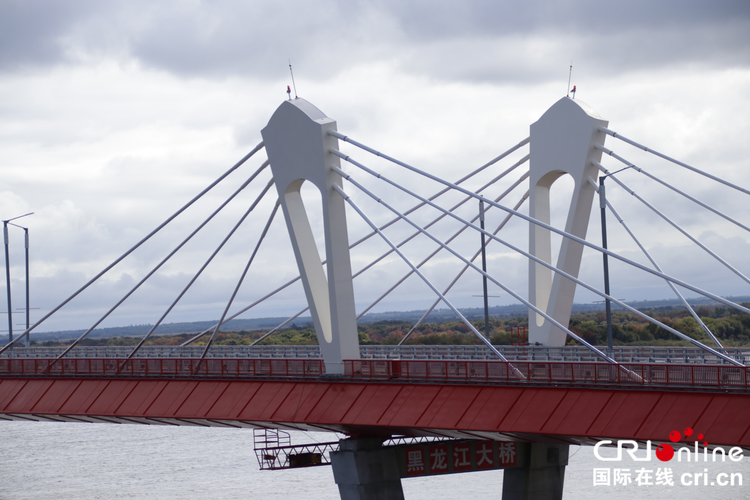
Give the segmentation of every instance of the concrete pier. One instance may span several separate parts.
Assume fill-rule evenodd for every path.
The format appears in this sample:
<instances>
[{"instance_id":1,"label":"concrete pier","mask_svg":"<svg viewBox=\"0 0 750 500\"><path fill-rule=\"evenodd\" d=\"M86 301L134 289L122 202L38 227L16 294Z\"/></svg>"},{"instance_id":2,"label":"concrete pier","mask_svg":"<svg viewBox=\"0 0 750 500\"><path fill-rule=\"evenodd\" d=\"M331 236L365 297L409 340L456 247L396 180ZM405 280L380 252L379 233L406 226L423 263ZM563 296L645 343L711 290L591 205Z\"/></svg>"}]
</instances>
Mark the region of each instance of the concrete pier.
<instances>
[{"instance_id":1,"label":"concrete pier","mask_svg":"<svg viewBox=\"0 0 750 500\"><path fill-rule=\"evenodd\" d=\"M382 447L382 440L375 438L366 439L346 439L340 441L340 451L331 453L331 462L335 481L338 486L340 494L342 500L403 500L404 496L401 484L398 462L395 449Z\"/></svg>"},{"instance_id":2,"label":"concrete pier","mask_svg":"<svg viewBox=\"0 0 750 500\"><path fill-rule=\"evenodd\" d=\"M569 445L565 444L530 443L517 443L519 454L523 461L518 467L506 469L504 472L502 500L562 500L565 469L568 462Z\"/></svg>"}]
</instances>

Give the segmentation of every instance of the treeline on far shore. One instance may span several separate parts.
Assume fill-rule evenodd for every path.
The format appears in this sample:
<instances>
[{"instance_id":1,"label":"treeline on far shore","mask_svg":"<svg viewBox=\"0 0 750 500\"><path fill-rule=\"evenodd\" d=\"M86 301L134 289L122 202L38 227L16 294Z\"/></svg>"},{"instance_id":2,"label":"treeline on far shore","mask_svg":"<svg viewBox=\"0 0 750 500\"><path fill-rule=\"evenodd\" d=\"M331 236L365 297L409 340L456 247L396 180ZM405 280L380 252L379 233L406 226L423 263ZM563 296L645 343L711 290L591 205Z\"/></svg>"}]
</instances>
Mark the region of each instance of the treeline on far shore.
<instances>
[{"instance_id":1,"label":"treeline on far shore","mask_svg":"<svg viewBox=\"0 0 750 500\"><path fill-rule=\"evenodd\" d=\"M425 323L413 328L414 322L393 320L358 325L360 344L397 344L412 330L405 344L446 345L479 344L480 342L467 325L455 320L436 323ZM691 345L666 330L633 313L619 311L611 313L614 345ZM727 347L750 346L750 315L725 307L699 307L696 312L708 329ZM701 325L684 309L644 311L647 315L667 326L709 345L714 344ZM604 346L607 342L607 325L605 312L584 312L572 314L568 328L589 343ZM517 332L528 326L527 316L506 318L490 318L489 327L492 344L499 345L519 344ZM289 328L276 332L262 341L259 345L316 345L317 339L314 330L309 324L302 326L294 324ZM250 345L265 334L268 330L243 330L217 333L214 345ZM116 337L112 338L85 339L78 345L87 346L125 346L138 344L140 337ZM178 346L193 337L194 333L155 336L146 341L145 345ZM71 340L61 341L50 340L31 344L40 347L69 345ZM483 319L472 319L471 322L478 331L485 333L485 323ZM205 336L191 345L204 345L209 337ZM576 341L569 339L567 344L576 345ZM750 307L750 303L742 303L746 307Z\"/></svg>"}]
</instances>

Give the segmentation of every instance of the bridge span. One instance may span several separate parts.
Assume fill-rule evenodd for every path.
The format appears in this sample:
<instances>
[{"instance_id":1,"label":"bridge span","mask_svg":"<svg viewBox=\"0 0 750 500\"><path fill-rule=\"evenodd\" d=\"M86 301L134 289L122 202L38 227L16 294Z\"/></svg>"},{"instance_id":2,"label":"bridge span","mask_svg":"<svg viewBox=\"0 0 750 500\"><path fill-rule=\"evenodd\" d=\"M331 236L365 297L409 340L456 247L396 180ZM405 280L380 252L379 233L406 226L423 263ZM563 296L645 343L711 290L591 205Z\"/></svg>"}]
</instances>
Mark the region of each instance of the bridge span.
<instances>
[{"instance_id":1,"label":"bridge span","mask_svg":"<svg viewBox=\"0 0 750 500\"><path fill-rule=\"evenodd\" d=\"M0 419L45 421L217 426L339 432L348 435L351 443L373 443L375 450L356 449L357 455L370 454L365 464L396 463L395 448L376 445L394 437L429 437L442 440L513 443L521 461L516 468L506 468L507 498L548 498L562 492L562 477L569 444L594 445L602 439L665 443L674 429L709 429L710 447L739 447L750 453L750 394L747 370L722 363L619 363L569 361L410 359L362 359L345 361L344 374L327 375L321 358L118 358L67 358L56 364L54 358L0 358ZM533 463L531 459L541 451L555 450L553 463ZM386 486L399 478L391 473L390 482L377 481L379 491L394 492ZM528 485L529 477L545 486L540 491ZM337 483L345 488L347 480L338 475ZM339 448L331 456L348 452Z\"/></svg>"},{"instance_id":2,"label":"bridge span","mask_svg":"<svg viewBox=\"0 0 750 500\"><path fill-rule=\"evenodd\" d=\"M420 360L362 359L345 361L345 374L328 376L320 359L288 358L142 358L129 360L114 358L71 358L56 364L45 358L0 359L0 418L31 420L74 421L283 428L336 431L351 435L448 437L466 439L521 440L531 442L550 440L578 444L594 444L601 438L665 441L673 429L694 428L711 429L711 445L750 447L750 422L744 417L750 409L747 370L722 364L647 363L606 363L555 361Z\"/></svg>"}]
</instances>

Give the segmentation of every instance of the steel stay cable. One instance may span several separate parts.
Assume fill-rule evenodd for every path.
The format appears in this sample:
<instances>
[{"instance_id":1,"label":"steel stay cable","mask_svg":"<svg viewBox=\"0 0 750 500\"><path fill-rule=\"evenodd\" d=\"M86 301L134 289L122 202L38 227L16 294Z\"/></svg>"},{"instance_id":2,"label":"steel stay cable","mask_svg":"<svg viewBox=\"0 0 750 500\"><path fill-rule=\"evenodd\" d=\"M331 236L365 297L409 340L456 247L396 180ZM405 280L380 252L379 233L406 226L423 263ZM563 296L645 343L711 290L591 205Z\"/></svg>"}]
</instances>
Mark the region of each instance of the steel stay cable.
<instances>
[{"instance_id":1,"label":"steel stay cable","mask_svg":"<svg viewBox=\"0 0 750 500\"><path fill-rule=\"evenodd\" d=\"M666 282L688 310L693 318L697 321L702 328L717 345L718 347L723 349L724 347L696 313L695 311L685 298L674 285L670 281L666 280ZM644 254L658 271L663 272L660 267L641 243L615 209L608 199L605 199L607 206L618 221L625 229Z\"/></svg>"},{"instance_id":2,"label":"steel stay cable","mask_svg":"<svg viewBox=\"0 0 750 500\"><path fill-rule=\"evenodd\" d=\"M63 307L87 288L119 263L178 216L235 170L243 164L263 147L265 143L261 142L252 150L222 175L166 220L137 243L86 283L61 303L45 315L19 336L0 349L0 355L14 344L19 341ZM268 161L265 161L262 168L268 165Z\"/></svg>"},{"instance_id":3,"label":"steel stay cable","mask_svg":"<svg viewBox=\"0 0 750 500\"><path fill-rule=\"evenodd\" d=\"M250 345L252 346L257 344L295 319L310 309L307 307L285 321L260 337ZM359 319L382 300L388 294L411 275L414 272L410 272L402 278L398 282L361 312L357 315L357 319ZM353 279L364 273L393 252L392 248L361 269L352 276ZM420 234L421 232L417 231L400 242L397 246L399 248ZM432 221L425 227L429 227L433 225L444 218L446 214L442 214L437 218ZM462 205L472 197L468 197L450 209L452 211ZM528 173L513 185L513 187L517 186L522 180L528 177ZM427 259L434 255L437 251L424 261L416 266L421 267ZM372 236L378 233L371 232ZM488 182L482 189L490 184ZM379 228L384 230L384 225ZM395 217L394 221L400 220ZM460 231L465 230L464 226ZM321 263L325 264L326 260ZM206 332L199 336L203 336Z\"/></svg>"},{"instance_id":4,"label":"steel stay cable","mask_svg":"<svg viewBox=\"0 0 750 500\"><path fill-rule=\"evenodd\" d=\"M310 309L307 307L261 336L250 345L254 346L269 336L282 328L305 312ZM413 274L411 271L404 276L393 286L356 316L358 320L376 305L395 288ZM352 277L353 279L359 276L382 260L393 252L393 250L389 250L380 256L357 272ZM528 173L526 173L503 194L500 198L504 197L511 189L515 187L528 177ZM399 248L421 233L417 231L400 242L397 246ZM432 221L425 227L429 227L445 217L444 213ZM472 198L468 196L466 199L453 207L449 210L454 210ZM439 249L417 266L421 267L430 257L435 255ZM480 191L485 188L498 179L495 179L481 188ZM396 217L394 221L400 220ZM464 226L460 231L465 230ZM378 233L372 232L373 235ZM385 227L381 226L381 230ZM199 336L203 336L206 332Z\"/></svg>"},{"instance_id":5,"label":"steel stay cable","mask_svg":"<svg viewBox=\"0 0 750 500\"><path fill-rule=\"evenodd\" d=\"M442 242L408 218L402 215L394 208L359 183L350 177L346 179L376 201L417 229L460 260L504 290L519 301L539 314L593 352L607 361L611 363L616 363L616 361L603 352L587 342L564 326L546 313L501 283L454 250ZM483 336L476 332L483 340L488 345L493 345ZM463 221L468 227L477 228L474 224ZM344 196L343 190L337 190ZM490 234L483 230L481 231Z\"/></svg>"},{"instance_id":6,"label":"steel stay cable","mask_svg":"<svg viewBox=\"0 0 750 500\"><path fill-rule=\"evenodd\" d=\"M440 292L409 260L380 230L377 230L374 224L359 208L341 188L334 184L333 187L345 200L378 234L386 243L390 245L403 261L409 265L414 271L428 286L433 292L441 298L444 302L475 334L479 338L484 342L497 357L503 361L509 362L492 344L488 342L451 302L446 299ZM520 377L525 379L521 373L514 367L515 370Z\"/></svg>"},{"instance_id":7,"label":"steel stay cable","mask_svg":"<svg viewBox=\"0 0 750 500\"><path fill-rule=\"evenodd\" d=\"M437 182L453 188L458 191L466 194L470 194L475 198L521 218L529 222L598 251L658 277L669 280L676 284L733 308L750 314L750 309L673 277L661 273L592 243L524 214L494 202L482 196L477 195L466 189L392 158L348 138L347 141L367 151L389 160L394 163ZM336 150L330 150L334 154L366 171L376 177L385 180L401 190L406 189L396 184L358 162ZM425 199L413 193L411 194L420 199ZM337 135L332 131L328 131L332 135ZM433 206L434 204L427 202Z\"/></svg>"},{"instance_id":8,"label":"steel stay cable","mask_svg":"<svg viewBox=\"0 0 750 500\"><path fill-rule=\"evenodd\" d=\"M397 282L393 285L358 315L357 320L363 316L396 288L400 285L414 273L410 271ZM506 190L498 199L502 199L514 189L530 175L527 171L523 176ZM421 268L424 264L438 253L443 248L440 246L418 264L416 268ZM388 252L372 263L361 270L357 275L361 274L361 272L369 268L386 256L391 254L393 250L389 250ZM462 226L448 241L452 241L467 229L466 226ZM472 198L467 197L448 211L452 212L464 204ZM417 231L408 238L396 246L400 247L421 233ZM446 216L444 213L437 218L423 228L427 229ZM481 192L486 186L477 191ZM472 220L476 220L479 216L478 215Z\"/></svg>"},{"instance_id":9,"label":"steel stay cable","mask_svg":"<svg viewBox=\"0 0 750 500\"><path fill-rule=\"evenodd\" d=\"M125 359L131 359L158 327L187 292L215 257L234 232L239 226L240 222L235 227L225 238L219 246L209 257L199 270L194 275L190 281L185 286L166 310ZM248 213L253 210L260 200L267 192L273 184L273 179L267 185L248 211ZM228 199L216 212L222 209L229 201ZM241 187L232 197L236 196L243 188Z\"/></svg>"},{"instance_id":10,"label":"steel stay cable","mask_svg":"<svg viewBox=\"0 0 750 500\"><path fill-rule=\"evenodd\" d=\"M460 185L467 180L518 149L529 142L528 137L509 150L455 182L456 185ZM498 181L514 170L519 166L529 160L530 155L527 155L487 183L492 184ZM373 231L362 237L351 245L350 249L354 248L377 233ZM427 199L433 201L444 194L450 191L450 188L444 188ZM421 202L416 205L405 212L405 215L409 215L420 208L424 207L427 203ZM400 219L395 218L380 227L381 230L388 228Z\"/></svg>"},{"instance_id":11,"label":"steel stay cable","mask_svg":"<svg viewBox=\"0 0 750 500\"><path fill-rule=\"evenodd\" d=\"M599 130L613 137L640 149L680 166L732 188L746 194L750 195L750 191L737 185L696 168L651 149L625 137L605 127L601 126L600 125Z\"/></svg>"},{"instance_id":12,"label":"steel stay cable","mask_svg":"<svg viewBox=\"0 0 750 500\"><path fill-rule=\"evenodd\" d=\"M463 182L504 158L529 142L527 138L489 162L456 181L457 185ZM229 317L225 322L228 322L286 288L301 278L298 276L260 299ZM480 190L500 180L530 159L528 154L513 165L484 185ZM252 345L256 344L284 326L310 308L305 308L294 316L257 339ZM352 276L355 278L373 266L393 252L389 250ZM207 334L213 329L215 325L184 342L181 346L186 346ZM372 231L349 246L350 251L377 233ZM410 214L427 204L422 202L407 210L404 214ZM446 188L428 198L431 202L451 189ZM380 227L381 230L388 228L400 219L395 218ZM399 247L420 233L416 232L410 237L400 242ZM328 260L323 260L320 265L325 265ZM358 319L365 313L360 313L357 318Z\"/></svg>"},{"instance_id":13,"label":"steel stay cable","mask_svg":"<svg viewBox=\"0 0 750 500\"><path fill-rule=\"evenodd\" d=\"M429 315L439 303L439 298L433 302L433 303L400 341L398 345L400 346L404 344L415 330L426 320ZM465 264L463 268L455 277L448 286L444 289L443 294L447 294L469 268L469 266ZM507 224L512 217L512 214L507 214L504 220L498 226L493 233L495 235ZM526 192L515 206L513 210L518 210L529 196L529 191ZM482 249L480 248L471 259L471 263L475 261L481 253ZM486 248L490 242L484 245ZM471 221L474 222L476 218Z\"/></svg>"},{"instance_id":14,"label":"steel stay cable","mask_svg":"<svg viewBox=\"0 0 750 500\"><path fill-rule=\"evenodd\" d=\"M456 185L460 184L506 157L528 143L530 139L526 138L502 154L456 181ZM225 322L228 322L259 304L302 278L298 276L229 317ZM487 185L497 182L529 159L528 154L520 160L487 183ZM212 331L215 325L199 333L182 344L183 347L188 345ZM349 250L353 249L373 236L378 233L372 231L350 245ZM433 201L450 190L450 188L445 188L430 197L429 200ZM356 274L353 278L365 270L374 265L391 253L390 251L378 259ZM427 204L425 203L419 203L405 212L405 214L410 214ZM381 230L386 229L398 221L398 218L395 218L380 227ZM272 333L286 325L288 321L278 326L268 333ZM308 308L306 308L289 320L291 320L304 313ZM255 341L252 345L267 337L265 333L262 337ZM328 260L323 260L320 265L325 265Z\"/></svg>"},{"instance_id":15,"label":"steel stay cable","mask_svg":"<svg viewBox=\"0 0 750 500\"><path fill-rule=\"evenodd\" d=\"M231 316L225 319L224 324L230 321L276 294L293 284L302 278L298 276L291 280L247 306ZM212 325L210 328L199 333L182 344L180 344L180 347L184 347L197 340L207 334L211 332L216 325Z\"/></svg>"},{"instance_id":16,"label":"steel stay cable","mask_svg":"<svg viewBox=\"0 0 750 500\"><path fill-rule=\"evenodd\" d=\"M280 206L280 202L278 199L251 255L226 306L219 321L216 326L200 357L201 359L205 358L213 342L219 331L221 325L238 292L261 245L266 236L271 225L277 213Z\"/></svg>"},{"instance_id":17,"label":"steel stay cable","mask_svg":"<svg viewBox=\"0 0 750 500\"><path fill-rule=\"evenodd\" d=\"M309 310L309 307L307 307L286 320L280 324L264 334L249 345L252 347L259 343L272 334L279 330L285 326L290 323L301 315Z\"/></svg>"},{"instance_id":18,"label":"steel stay cable","mask_svg":"<svg viewBox=\"0 0 750 500\"><path fill-rule=\"evenodd\" d=\"M657 325L704 350L733 364L744 367L744 365L739 363L735 360L697 341L658 321L617 299L606 294L535 256L513 245L451 213L450 216L462 223L469 225L476 230L521 254L537 263L566 278L580 285L598 295L615 303L652 323ZM347 161L351 162L367 172L403 191L418 199L423 199L422 197L403 187L383 176L374 172L368 168L347 157ZM632 263L642 269L647 270L652 274L660 276L665 279L671 280L680 285L703 294L712 298L717 297L707 292L703 291L686 283L658 272L636 263ZM497 204L481 196L475 195L477 197L494 206L501 208L507 212L522 215L518 212L512 211L506 207ZM443 211L445 210L431 202L429 204L439 210ZM748 309L737 304L737 308ZM735 304L725 299L721 299L722 302L729 302ZM520 298L522 302L526 303L525 299ZM617 255L607 251L608 254ZM629 259L620 258L620 260L628 260ZM353 179L347 179L354 183ZM510 293L515 296L511 291ZM564 331L568 330L563 328Z\"/></svg>"},{"instance_id":19,"label":"steel stay cable","mask_svg":"<svg viewBox=\"0 0 750 500\"><path fill-rule=\"evenodd\" d=\"M149 272L144 277L96 322L68 347L57 359L61 359L85 338L103 321L141 286L145 282L200 231L217 214L235 197L261 172L262 168L257 171L217 209L202 223Z\"/></svg>"},{"instance_id":20,"label":"steel stay cable","mask_svg":"<svg viewBox=\"0 0 750 500\"><path fill-rule=\"evenodd\" d=\"M653 180L715 214L736 225L746 231L750 232L750 227L747 226L718 210L675 187L625 159L602 145L596 144L595 146L603 152L616 159L627 166Z\"/></svg>"},{"instance_id":21,"label":"steel stay cable","mask_svg":"<svg viewBox=\"0 0 750 500\"><path fill-rule=\"evenodd\" d=\"M263 147L262 141L257 147L221 177L174 215L137 245L94 278L82 288L58 307L32 326L29 330L15 340L19 340L29 333L50 316L110 269L149 238L201 196L217 184ZM526 138L505 152L457 181L456 185L461 183L489 167L529 143L530 138ZM297 281L301 277L297 277L229 318L224 322L228 322ZM528 159L528 155L523 159L498 176L493 182L498 180ZM213 327L184 342L183 346L188 345L211 331ZM376 233L372 232L350 246L352 248L367 240ZM446 188L430 198L435 199L450 190ZM425 205L420 204L410 209L410 213ZM399 219L394 219L382 227L388 227ZM268 160L263 165L268 166ZM4 347L0 352L4 352Z\"/></svg>"},{"instance_id":22,"label":"steel stay cable","mask_svg":"<svg viewBox=\"0 0 750 500\"><path fill-rule=\"evenodd\" d=\"M56 358L55 362L63 358L69 352L82 340L91 332L128 298L159 269L203 227L218 211L210 216L208 220L197 229L182 242L165 258L148 273L111 308L92 326L69 346ZM251 210L255 207L260 200L265 194L273 183L271 180L258 197ZM231 196L234 197L240 190Z\"/></svg>"},{"instance_id":23,"label":"steel stay cable","mask_svg":"<svg viewBox=\"0 0 750 500\"><path fill-rule=\"evenodd\" d=\"M610 175L610 178L616 182L620 186L672 226L711 256L747 283L750 284L750 279L741 272L686 231L673 221L667 216L631 189L622 181L614 175ZM594 165L608 175L609 171L598 162L593 160Z\"/></svg>"},{"instance_id":24,"label":"steel stay cable","mask_svg":"<svg viewBox=\"0 0 750 500\"><path fill-rule=\"evenodd\" d=\"M410 271L407 275L403 276L397 283L356 316L358 320L362 317L394 289L414 273ZM252 347L257 344L295 319L310 309L307 307L263 335L251 344ZM353 279L359 276L382 260L393 252L393 250L389 250L383 254L357 272L352 277ZM527 172L503 194L499 198L503 197L521 182L529 176ZM400 242L397 246L399 248L421 233L417 231ZM424 227L428 228L444 218L446 214L442 214ZM467 196L462 202L460 202L450 209L451 212L472 198ZM478 190L480 191L484 189L499 179L497 177ZM416 266L420 267L440 249L439 247L432 255ZM380 230L385 229L381 225ZM465 227L460 230L462 233ZM399 220L396 217L394 221ZM372 232L373 235L378 233Z\"/></svg>"},{"instance_id":25,"label":"steel stay cable","mask_svg":"<svg viewBox=\"0 0 750 500\"><path fill-rule=\"evenodd\" d=\"M530 143L530 135L502 154L481 167L460 179L456 184L460 184L472 176L487 168L525 145ZM335 130L329 130L327 133L332 136L361 148L365 149L374 154L390 161L393 161L386 155L384 155L375 150L361 144L351 139L347 136Z\"/></svg>"},{"instance_id":26,"label":"steel stay cable","mask_svg":"<svg viewBox=\"0 0 750 500\"><path fill-rule=\"evenodd\" d=\"M257 344L295 319L305 312L309 310L309 306L305 308L264 334L251 344L252 346ZM248 310L301 278L299 276L287 284L245 308L225 321L229 321L240 314ZM381 261L393 252L393 250L389 250L367 265L352 276L353 279L357 277ZM216 325L204 331L185 342L181 345L185 346L195 341L210 332ZM415 232L397 245L401 247L420 233ZM371 231L370 235L363 238L349 247L351 249L371 236L378 233ZM365 313L378 302L373 303L366 310L358 315L357 319L361 318ZM395 218L387 224L380 227L381 230L399 220ZM431 222L430 226L446 216L443 214ZM328 260L323 260L320 265L325 265Z\"/></svg>"},{"instance_id":27,"label":"steel stay cable","mask_svg":"<svg viewBox=\"0 0 750 500\"><path fill-rule=\"evenodd\" d=\"M235 226L216 249L189 283L182 292L178 299L183 295L210 263L215 257L234 232L238 229L241 223L249 214L259 200L256 201L243 216L243 217ZM213 328L213 326L205 332L203 332L184 343L179 346L184 347L206 334ZM273 184L273 179L266 188L264 194ZM229 321L234 318L231 318L226 321Z\"/></svg>"}]
</instances>

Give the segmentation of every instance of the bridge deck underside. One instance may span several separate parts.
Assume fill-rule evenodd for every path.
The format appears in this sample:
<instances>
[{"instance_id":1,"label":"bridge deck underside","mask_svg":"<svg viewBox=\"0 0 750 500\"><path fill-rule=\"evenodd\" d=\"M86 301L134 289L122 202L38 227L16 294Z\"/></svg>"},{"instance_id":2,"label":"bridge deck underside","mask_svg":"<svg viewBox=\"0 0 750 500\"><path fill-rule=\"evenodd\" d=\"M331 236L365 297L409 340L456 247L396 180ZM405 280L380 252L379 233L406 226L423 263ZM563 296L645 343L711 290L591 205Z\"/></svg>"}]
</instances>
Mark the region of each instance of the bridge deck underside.
<instances>
[{"instance_id":1,"label":"bridge deck underside","mask_svg":"<svg viewBox=\"0 0 750 500\"><path fill-rule=\"evenodd\" d=\"M590 388L502 387L381 382L347 383L328 381L148 380L80 379L18 379L0 379L0 419L143 423L148 424L266 427L337 431L353 435L426 435L505 440L554 441L592 445L601 438L667 441L670 431L691 427L704 434L710 445L739 446L750 451L750 394L732 394Z\"/></svg>"}]
</instances>

